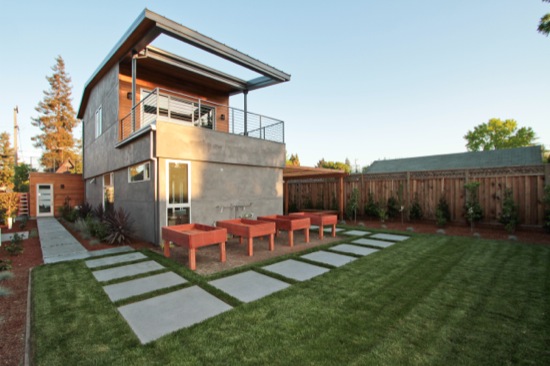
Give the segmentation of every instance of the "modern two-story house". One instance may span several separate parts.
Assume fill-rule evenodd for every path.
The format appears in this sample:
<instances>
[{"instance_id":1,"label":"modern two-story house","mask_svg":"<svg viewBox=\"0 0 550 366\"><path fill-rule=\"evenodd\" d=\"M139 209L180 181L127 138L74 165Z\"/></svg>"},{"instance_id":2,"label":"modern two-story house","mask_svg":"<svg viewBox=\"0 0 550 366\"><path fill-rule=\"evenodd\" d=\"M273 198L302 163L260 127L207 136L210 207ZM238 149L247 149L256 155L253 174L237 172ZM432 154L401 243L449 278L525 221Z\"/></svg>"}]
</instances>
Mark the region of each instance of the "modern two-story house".
<instances>
[{"instance_id":1,"label":"modern two-story house","mask_svg":"<svg viewBox=\"0 0 550 366\"><path fill-rule=\"evenodd\" d=\"M284 122L248 111L247 92L291 80L290 75L219 42L146 9L140 15L86 83L78 114L83 126L83 174L87 201L95 206L108 203L127 210L135 221L136 235L145 240L159 244L162 226L193 222L212 225L216 220L232 218L247 213L255 216L283 213L283 170L285 162ZM198 49L253 72L257 76L248 80L229 74L151 45L159 37L165 37ZM229 107L229 96L244 93L244 109Z\"/></svg>"}]
</instances>

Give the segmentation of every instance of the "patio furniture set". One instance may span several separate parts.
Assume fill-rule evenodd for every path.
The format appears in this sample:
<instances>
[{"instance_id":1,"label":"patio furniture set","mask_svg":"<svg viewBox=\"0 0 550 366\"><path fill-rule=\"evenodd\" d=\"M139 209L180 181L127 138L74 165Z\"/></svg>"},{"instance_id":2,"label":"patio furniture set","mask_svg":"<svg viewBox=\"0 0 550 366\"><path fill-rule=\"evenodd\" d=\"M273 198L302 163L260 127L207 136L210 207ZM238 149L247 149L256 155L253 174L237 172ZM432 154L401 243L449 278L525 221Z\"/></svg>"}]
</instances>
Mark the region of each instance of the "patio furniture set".
<instances>
[{"instance_id":1,"label":"patio furniture set","mask_svg":"<svg viewBox=\"0 0 550 366\"><path fill-rule=\"evenodd\" d=\"M212 226L195 223L162 227L162 237L165 257L170 257L170 243L188 249L189 257L189 269L196 270L196 250L201 247L212 245L219 245L221 262L226 262L226 250L225 246L228 234L239 237L239 242L243 244L243 239L247 239L247 256L253 256L253 239L259 237L269 237L269 250L274 251L274 237L278 235L280 231L287 231L289 247L294 247L294 231L304 230L305 242L309 244L309 232L311 225L317 225L319 229L319 239L323 239L325 226L332 226L332 236L335 237L336 231L337 215L320 212L300 212L287 215L278 215L260 216L255 220L241 218L217 221L216 226Z\"/></svg>"}]
</instances>

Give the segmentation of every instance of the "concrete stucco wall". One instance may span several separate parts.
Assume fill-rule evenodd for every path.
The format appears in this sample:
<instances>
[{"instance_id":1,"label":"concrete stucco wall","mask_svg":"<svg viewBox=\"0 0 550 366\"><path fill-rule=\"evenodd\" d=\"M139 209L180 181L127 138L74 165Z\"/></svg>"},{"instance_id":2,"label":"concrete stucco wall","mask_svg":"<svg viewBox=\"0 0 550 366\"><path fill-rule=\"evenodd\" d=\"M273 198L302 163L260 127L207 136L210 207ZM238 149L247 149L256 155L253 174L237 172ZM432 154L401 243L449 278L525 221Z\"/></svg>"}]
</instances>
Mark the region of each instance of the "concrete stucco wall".
<instances>
[{"instance_id":1,"label":"concrete stucco wall","mask_svg":"<svg viewBox=\"0 0 550 366\"><path fill-rule=\"evenodd\" d=\"M166 177L166 160L181 160L190 163L191 185L191 221L211 225L218 220L233 218L249 212L254 217L271 214L283 214L283 181L282 177L285 158L285 148L282 144L219 132L161 122L157 126L157 155L159 159L159 218L160 226L166 225L166 204L167 190L165 177ZM247 206L244 210L234 206Z\"/></svg>"}]
</instances>

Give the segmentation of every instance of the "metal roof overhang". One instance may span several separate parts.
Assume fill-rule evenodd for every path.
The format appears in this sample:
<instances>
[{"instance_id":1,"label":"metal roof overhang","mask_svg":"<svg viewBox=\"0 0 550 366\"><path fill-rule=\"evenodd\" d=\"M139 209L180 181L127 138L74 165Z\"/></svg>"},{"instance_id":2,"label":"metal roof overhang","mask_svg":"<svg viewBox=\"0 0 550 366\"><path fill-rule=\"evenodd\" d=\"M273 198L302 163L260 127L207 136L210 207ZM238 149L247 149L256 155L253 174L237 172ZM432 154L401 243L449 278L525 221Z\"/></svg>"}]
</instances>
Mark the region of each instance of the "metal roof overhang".
<instances>
[{"instance_id":1,"label":"metal roof overhang","mask_svg":"<svg viewBox=\"0 0 550 366\"><path fill-rule=\"evenodd\" d=\"M327 169L323 168L304 167L300 166L285 166L283 170L283 179L284 181L304 179L312 179L335 178L343 177L349 174L342 170Z\"/></svg>"},{"instance_id":2,"label":"metal roof overhang","mask_svg":"<svg viewBox=\"0 0 550 366\"><path fill-rule=\"evenodd\" d=\"M191 45L260 74L262 76L248 81L244 81L240 79L183 58L149 46L149 52L154 53L158 60L162 58L173 66L192 72L232 87L231 94L237 94L245 90L254 90L290 80L290 75L243 53L153 12L145 9L111 51L91 77L86 84L77 117L82 119L92 89L110 69L127 57L143 50L160 35L164 34Z\"/></svg>"}]
</instances>

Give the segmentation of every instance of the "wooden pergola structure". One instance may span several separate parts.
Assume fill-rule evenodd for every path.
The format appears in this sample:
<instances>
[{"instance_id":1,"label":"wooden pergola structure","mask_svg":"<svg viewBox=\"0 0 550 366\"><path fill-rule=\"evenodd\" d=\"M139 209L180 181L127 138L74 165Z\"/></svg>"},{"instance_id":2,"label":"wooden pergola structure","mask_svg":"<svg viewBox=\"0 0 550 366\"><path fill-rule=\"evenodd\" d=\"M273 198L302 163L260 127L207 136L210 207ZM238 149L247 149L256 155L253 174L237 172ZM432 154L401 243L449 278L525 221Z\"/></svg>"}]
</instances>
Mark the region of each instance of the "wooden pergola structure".
<instances>
[{"instance_id":1,"label":"wooden pergola structure","mask_svg":"<svg viewBox=\"0 0 550 366\"><path fill-rule=\"evenodd\" d=\"M342 170L296 166L285 166L283 173L284 195L284 213L288 215L289 202L288 181L293 180L322 179L325 178L338 178L339 183L338 186L338 215L339 219L343 219L344 215L344 177L349 174Z\"/></svg>"}]
</instances>

